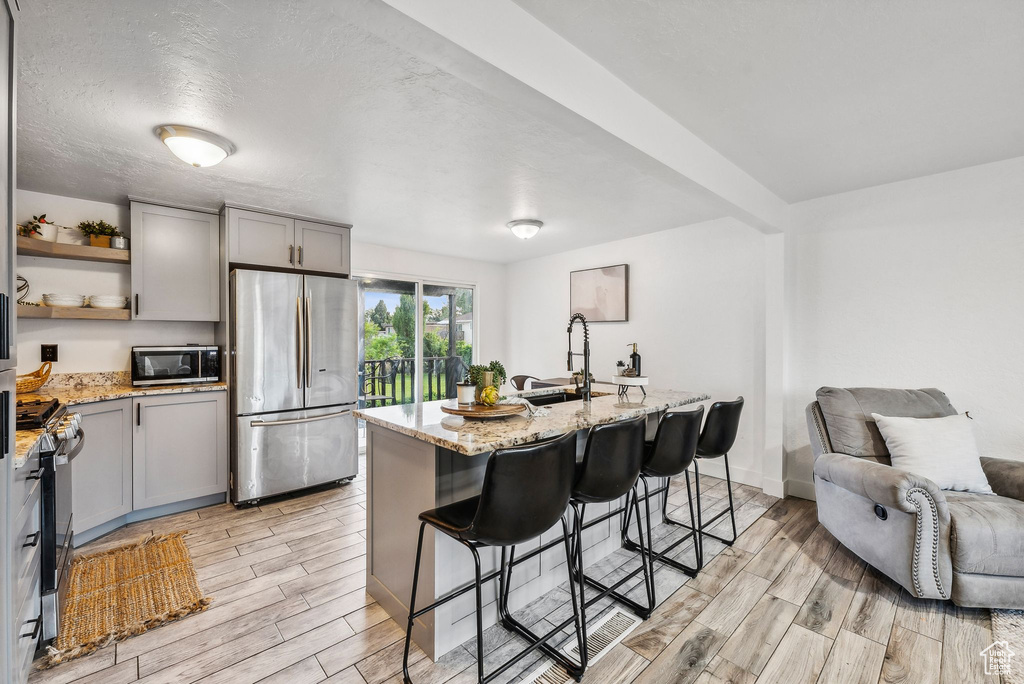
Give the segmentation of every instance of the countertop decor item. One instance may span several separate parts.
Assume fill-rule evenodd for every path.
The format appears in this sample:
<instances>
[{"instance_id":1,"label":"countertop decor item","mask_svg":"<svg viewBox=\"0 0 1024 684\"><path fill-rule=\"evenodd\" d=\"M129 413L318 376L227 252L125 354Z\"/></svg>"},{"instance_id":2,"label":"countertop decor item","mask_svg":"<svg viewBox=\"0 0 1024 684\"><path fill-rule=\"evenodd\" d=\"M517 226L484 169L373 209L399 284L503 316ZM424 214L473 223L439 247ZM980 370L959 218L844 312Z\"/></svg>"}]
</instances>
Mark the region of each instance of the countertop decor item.
<instances>
[{"instance_id":1,"label":"countertop decor item","mask_svg":"<svg viewBox=\"0 0 1024 684\"><path fill-rule=\"evenodd\" d=\"M621 264L613 266L595 268L570 272L570 313L582 313L589 323L600 322L628 322L628 264Z\"/></svg>"},{"instance_id":2,"label":"countertop decor item","mask_svg":"<svg viewBox=\"0 0 1024 684\"><path fill-rule=\"evenodd\" d=\"M504 404L486 405L478 403L471 405L463 405L454 400L450 400L440 405L441 412L473 419L485 419L502 418L516 415L526 411L526 406L521 404Z\"/></svg>"},{"instance_id":3,"label":"countertop decor item","mask_svg":"<svg viewBox=\"0 0 1024 684\"><path fill-rule=\"evenodd\" d=\"M462 382L457 384L457 395L458 403L464 405L469 405L475 402L476 385L471 382Z\"/></svg>"},{"instance_id":4,"label":"countertop decor item","mask_svg":"<svg viewBox=\"0 0 1024 684\"><path fill-rule=\"evenodd\" d=\"M16 393L20 394L34 392L43 386L49 378L52 368L52 362L44 362L39 369L30 373L17 376L16 383Z\"/></svg>"},{"instance_id":5,"label":"countertop decor item","mask_svg":"<svg viewBox=\"0 0 1024 684\"><path fill-rule=\"evenodd\" d=\"M91 246L111 248L111 239L116 236L120 236L120 233L116 227L103 220L97 221L83 221L78 224L78 230L84 235L88 236Z\"/></svg>"},{"instance_id":6,"label":"countertop decor item","mask_svg":"<svg viewBox=\"0 0 1024 684\"><path fill-rule=\"evenodd\" d=\"M212 599L203 595L191 557L182 537L188 532L182 531L160 536L150 536L132 544L75 558L71 565L65 616L61 621L57 637L41 667L50 667L84 655L166 623L206 610Z\"/></svg>"}]
</instances>

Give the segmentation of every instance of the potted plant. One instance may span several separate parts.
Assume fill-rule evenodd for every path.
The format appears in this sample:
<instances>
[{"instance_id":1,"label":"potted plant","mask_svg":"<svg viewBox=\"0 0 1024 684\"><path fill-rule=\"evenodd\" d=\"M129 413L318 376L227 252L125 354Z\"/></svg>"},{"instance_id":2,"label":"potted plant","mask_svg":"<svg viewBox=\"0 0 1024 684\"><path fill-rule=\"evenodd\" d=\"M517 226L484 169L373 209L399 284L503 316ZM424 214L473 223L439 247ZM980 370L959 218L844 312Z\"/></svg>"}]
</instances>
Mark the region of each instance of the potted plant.
<instances>
[{"instance_id":1,"label":"potted plant","mask_svg":"<svg viewBox=\"0 0 1024 684\"><path fill-rule=\"evenodd\" d=\"M55 241L57 236L57 226L53 223L46 220L46 213L39 216L35 216L24 226L19 225L19 235L26 236L46 241Z\"/></svg>"},{"instance_id":2,"label":"potted plant","mask_svg":"<svg viewBox=\"0 0 1024 684\"><path fill-rule=\"evenodd\" d=\"M616 364L616 371L615 376L621 376L625 369L625 362L622 360L618 360Z\"/></svg>"},{"instance_id":3,"label":"potted plant","mask_svg":"<svg viewBox=\"0 0 1024 684\"><path fill-rule=\"evenodd\" d=\"M493 387L495 391L487 395L494 397L498 396L497 390L505 381L507 377L504 367L500 362L495 360L486 365L471 365L469 369L469 378L471 383L476 386L475 399L478 403L482 401L485 388ZM497 400L489 402L483 402L491 404L496 403Z\"/></svg>"},{"instance_id":4,"label":"potted plant","mask_svg":"<svg viewBox=\"0 0 1024 684\"><path fill-rule=\"evenodd\" d=\"M78 224L78 229L84 235L88 236L91 245L97 247L104 247L109 248L111 245L111 238L117 236L121 235L117 228L103 220L97 221L83 221Z\"/></svg>"}]
</instances>

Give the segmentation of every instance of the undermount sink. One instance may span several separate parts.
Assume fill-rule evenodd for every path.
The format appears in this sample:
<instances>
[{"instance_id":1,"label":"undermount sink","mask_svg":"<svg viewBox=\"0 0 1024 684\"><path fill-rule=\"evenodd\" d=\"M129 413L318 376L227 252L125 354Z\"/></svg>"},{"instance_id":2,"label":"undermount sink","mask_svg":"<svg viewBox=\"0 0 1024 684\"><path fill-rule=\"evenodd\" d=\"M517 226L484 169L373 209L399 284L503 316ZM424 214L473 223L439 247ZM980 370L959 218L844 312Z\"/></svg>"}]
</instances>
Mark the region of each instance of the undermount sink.
<instances>
[{"instance_id":1,"label":"undermount sink","mask_svg":"<svg viewBox=\"0 0 1024 684\"><path fill-rule=\"evenodd\" d=\"M582 400L582 395L578 391L571 389L566 390L557 390L547 393L526 397L529 402L536 406L542 406L573 401L577 401ZM591 391L591 399L611 395L609 392L605 392Z\"/></svg>"}]
</instances>

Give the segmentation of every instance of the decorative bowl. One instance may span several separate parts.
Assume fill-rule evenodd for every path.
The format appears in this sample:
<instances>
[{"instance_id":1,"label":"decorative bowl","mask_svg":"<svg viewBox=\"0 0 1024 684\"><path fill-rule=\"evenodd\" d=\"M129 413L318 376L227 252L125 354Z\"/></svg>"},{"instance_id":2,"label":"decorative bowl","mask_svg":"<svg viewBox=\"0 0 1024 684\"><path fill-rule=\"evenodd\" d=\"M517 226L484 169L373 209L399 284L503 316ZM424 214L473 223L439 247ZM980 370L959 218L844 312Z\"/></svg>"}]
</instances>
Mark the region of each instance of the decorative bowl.
<instances>
[{"instance_id":1,"label":"decorative bowl","mask_svg":"<svg viewBox=\"0 0 1024 684\"><path fill-rule=\"evenodd\" d=\"M123 296L109 295L89 295L89 305L91 308L104 309L122 309L126 307L128 302L128 298Z\"/></svg>"},{"instance_id":2,"label":"decorative bowl","mask_svg":"<svg viewBox=\"0 0 1024 684\"><path fill-rule=\"evenodd\" d=\"M42 295L43 302L46 306L55 307L62 307L79 308L85 305L85 295L59 294L48 293Z\"/></svg>"}]
</instances>

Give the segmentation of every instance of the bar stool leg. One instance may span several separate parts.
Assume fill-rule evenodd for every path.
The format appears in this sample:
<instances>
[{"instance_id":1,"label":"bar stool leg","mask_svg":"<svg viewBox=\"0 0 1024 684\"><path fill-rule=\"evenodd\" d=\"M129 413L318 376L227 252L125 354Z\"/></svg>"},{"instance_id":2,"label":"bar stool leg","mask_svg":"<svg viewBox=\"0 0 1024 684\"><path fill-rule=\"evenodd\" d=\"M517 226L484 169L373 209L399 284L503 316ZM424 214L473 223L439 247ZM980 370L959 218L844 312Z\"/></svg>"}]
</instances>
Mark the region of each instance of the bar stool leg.
<instances>
[{"instance_id":1,"label":"bar stool leg","mask_svg":"<svg viewBox=\"0 0 1024 684\"><path fill-rule=\"evenodd\" d=\"M408 684L412 684L412 682L408 668L411 643L411 639L414 623L415 604L421 560L423 541L426 522L421 522L419 531L417 548L409 609L409 617L404 647L403 666L404 683Z\"/></svg>"},{"instance_id":2,"label":"bar stool leg","mask_svg":"<svg viewBox=\"0 0 1024 684\"><path fill-rule=\"evenodd\" d=\"M479 554L475 547L467 544L473 555L475 568L475 588L476 610L477 644L478 676L481 684L485 681L484 672L483 636L482 615L482 595L481 564Z\"/></svg>"},{"instance_id":3,"label":"bar stool leg","mask_svg":"<svg viewBox=\"0 0 1024 684\"><path fill-rule=\"evenodd\" d=\"M574 512L574 524L573 545L575 549L573 560L575 571L570 573L570 591L574 592L572 576L576 577L579 590L579 612L582 629L580 642L581 662L585 670L587 664L588 646L586 622L586 604L585 590L586 582L584 571L582 545L583 511L574 504L570 504Z\"/></svg>"},{"instance_id":4,"label":"bar stool leg","mask_svg":"<svg viewBox=\"0 0 1024 684\"><path fill-rule=\"evenodd\" d=\"M697 529L698 525L695 518L693 493L691 487L689 471L687 469L685 476L688 498L688 504L691 523L691 529ZM697 565L695 569L699 570L703 568L703 538L699 534L695 540L695 545Z\"/></svg>"}]
</instances>

